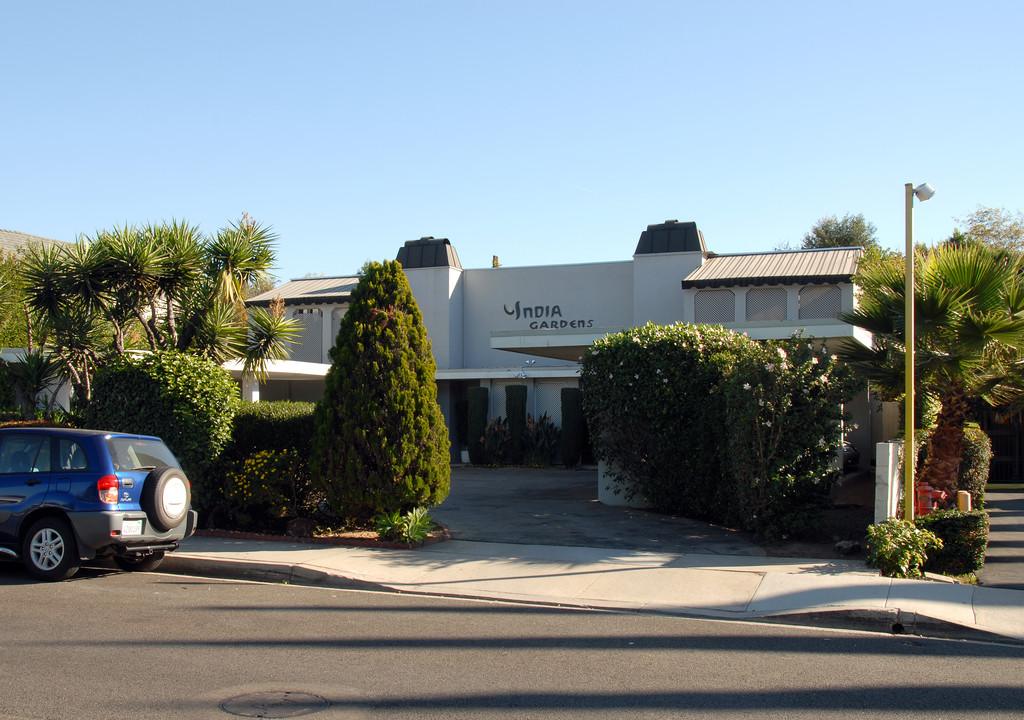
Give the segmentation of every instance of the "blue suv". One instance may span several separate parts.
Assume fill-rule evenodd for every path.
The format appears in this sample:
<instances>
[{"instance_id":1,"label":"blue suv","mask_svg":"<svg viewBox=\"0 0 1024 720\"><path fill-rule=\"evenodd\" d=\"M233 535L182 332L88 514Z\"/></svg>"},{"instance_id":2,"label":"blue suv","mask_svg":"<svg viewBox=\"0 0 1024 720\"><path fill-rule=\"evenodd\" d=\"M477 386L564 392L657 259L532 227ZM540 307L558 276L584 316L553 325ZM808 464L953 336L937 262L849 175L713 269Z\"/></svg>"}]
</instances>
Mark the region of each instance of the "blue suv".
<instances>
[{"instance_id":1,"label":"blue suv","mask_svg":"<svg viewBox=\"0 0 1024 720\"><path fill-rule=\"evenodd\" d=\"M197 516L191 508L191 485L171 452L158 437L62 428L0 428L0 558L23 561L30 574L39 579L55 581L71 578L85 560L109 556L124 570L149 571L156 569L167 552L178 548L179 541L194 534Z\"/></svg>"}]
</instances>

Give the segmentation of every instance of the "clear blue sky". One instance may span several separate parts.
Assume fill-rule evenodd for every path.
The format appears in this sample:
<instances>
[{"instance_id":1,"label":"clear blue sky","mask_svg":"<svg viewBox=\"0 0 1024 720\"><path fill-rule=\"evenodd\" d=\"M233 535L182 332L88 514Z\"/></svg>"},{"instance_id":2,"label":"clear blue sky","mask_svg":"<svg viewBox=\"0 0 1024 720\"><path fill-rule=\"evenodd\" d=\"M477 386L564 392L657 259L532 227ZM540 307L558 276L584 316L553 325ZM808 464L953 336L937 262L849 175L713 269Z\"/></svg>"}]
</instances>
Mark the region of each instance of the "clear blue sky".
<instances>
[{"instance_id":1,"label":"clear blue sky","mask_svg":"<svg viewBox=\"0 0 1024 720\"><path fill-rule=\"evenodd\" d=\"M882 244L899 249L904 243L904 182L930 182L938 194L916 210L916 239L931 243L948 236L958 219L979 205L1024 209L1022 58L1023 2L609 2L595 1L363 2L61 2L0 0L3 111L0 124L0 228L65 240L120 224L185 218L210 233L247 212L279 233L277 277L353 274L366 260L392 259L404 241L428 235L451 238L465 267L488 267L495 253L506 266L629 259L645 225L670 219L694 220L715 252L763 251L800 239L821 216L861 212L877 226Z\"/></svg>"}]
</instances>

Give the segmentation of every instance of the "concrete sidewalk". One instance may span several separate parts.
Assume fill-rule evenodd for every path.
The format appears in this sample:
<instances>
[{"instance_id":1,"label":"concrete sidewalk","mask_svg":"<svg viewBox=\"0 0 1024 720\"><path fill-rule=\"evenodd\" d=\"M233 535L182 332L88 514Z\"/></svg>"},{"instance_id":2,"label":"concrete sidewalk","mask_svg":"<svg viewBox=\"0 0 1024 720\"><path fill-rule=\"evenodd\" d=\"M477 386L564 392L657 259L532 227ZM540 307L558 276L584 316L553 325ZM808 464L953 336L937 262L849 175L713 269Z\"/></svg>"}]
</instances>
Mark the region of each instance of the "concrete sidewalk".
<instances>
[{"instance_id":1,"label":"concrete sidewalk","mask_svg":"<svg viewBox=\"0 0 1024 720\"><path fill-rule=\"evenodd\" d=\"M160 569L175 573L306 584L344 588L370 588L400 592L714 618L767 621L932 636L1024 642L1024 594L1015 590L960 585L939 581L914 581L883 578L857 560L802 560L750 556L652 552L604 548L514 544L452 540L414 550L344 547L285 542L193 537L166 558Z\"/></svg>"},{"instance_id":2,"label":"concrete sidewalk","mask_svg":"<svg viewBox=\"0 0 1024 720\"><path fill-rule=\"evenodd\" d=\"M985 557L985 566L978 574L980 584L986 587L1010 589L1024 591L1024 493L1009 491L987 491L986 496L986 509L990 515L990 535Z\"/></svg>"}]
</instances>

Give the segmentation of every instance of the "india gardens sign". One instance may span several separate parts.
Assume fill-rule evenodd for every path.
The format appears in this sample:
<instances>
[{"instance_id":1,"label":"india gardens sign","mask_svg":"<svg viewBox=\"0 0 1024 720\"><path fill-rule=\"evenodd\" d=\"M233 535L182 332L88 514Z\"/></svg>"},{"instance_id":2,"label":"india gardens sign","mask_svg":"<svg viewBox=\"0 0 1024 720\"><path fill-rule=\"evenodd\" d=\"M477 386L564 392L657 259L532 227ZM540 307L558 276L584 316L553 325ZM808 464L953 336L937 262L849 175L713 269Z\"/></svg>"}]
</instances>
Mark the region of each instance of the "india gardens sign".
<instances>
[{"instance_id":1,"label":"india gardens sign","mask_svg":"<svg viewBox=\"0 0 1024 720\"><path fill-rule=\"evenodd\" d=\"M594 319L572 318L564 317L561 307L557 305L524 305L518 299L512 307L503 304L503 309L506 315L511 316L516 320L529 320L528 326L530 330L545 329L560 329L569 328L576 329L593 327Z\"/></svg>"}]
</instances>

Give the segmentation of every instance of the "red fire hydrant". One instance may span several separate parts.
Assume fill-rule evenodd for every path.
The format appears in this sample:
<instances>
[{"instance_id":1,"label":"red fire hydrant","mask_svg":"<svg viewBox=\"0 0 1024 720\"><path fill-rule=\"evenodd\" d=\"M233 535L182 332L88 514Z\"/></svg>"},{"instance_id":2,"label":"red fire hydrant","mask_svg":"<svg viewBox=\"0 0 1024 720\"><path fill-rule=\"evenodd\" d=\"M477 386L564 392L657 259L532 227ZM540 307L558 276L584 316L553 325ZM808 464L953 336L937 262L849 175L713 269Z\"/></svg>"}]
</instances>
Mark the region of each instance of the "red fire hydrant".
<instances>
[{"instance_id":1,"label":"red fire hydrant","mask_svg":"<svg viewBox=\"0 0 1024 720\"><path fill-rule=\"evenodd\" d=\"M917 500L915 508L915 515L920 516L931 514L936 508L937 504L946 498L947 494L943 491L934 488L928 484L923 483L916 486L917 496Z\"/></svg>"}]
</instances>

